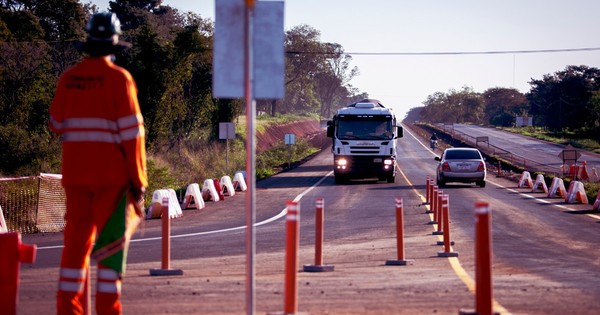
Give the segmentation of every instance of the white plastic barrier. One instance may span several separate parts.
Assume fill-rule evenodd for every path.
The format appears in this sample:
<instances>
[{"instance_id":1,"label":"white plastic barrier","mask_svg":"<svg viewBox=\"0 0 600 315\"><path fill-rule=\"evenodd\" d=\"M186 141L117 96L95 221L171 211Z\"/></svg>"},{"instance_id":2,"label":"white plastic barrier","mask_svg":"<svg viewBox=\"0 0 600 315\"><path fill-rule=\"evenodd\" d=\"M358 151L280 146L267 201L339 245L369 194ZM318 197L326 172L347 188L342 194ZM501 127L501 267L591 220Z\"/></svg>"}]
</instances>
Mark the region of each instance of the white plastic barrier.
<instances>
[{"instance_id":1,"label":"white plastic barrier","mask_svg":"<svg viewBox=\"0 0 600 315\"><path fill-rule=\"evenodd\" d=\"M0 233L6 233L8 232L8 228L5 221L5 217L4 219L2 208L0 206Z\"/></svg>"},{"instance_id":2,"label":"white plastic barrier","mask_svg":"<svg viewBox=\"0 0 600 315\"><path fill-rule=\"evenodd\" d=\"M199 210L200 209L204 209L205 205L199 186L197 183L193 183L189 185L188 184L186 191L183 202L182 207L182 209L188 209L193 201L194 207Z\"/></svg>"},{"instance_id":3,"label":"white plastic barrier","mask_svg":"<svg viewBox=\"0 0 600 315\"><path fill-rule=\"evenodd\" d=\"M234 196L235 194L235 189L232 182L231 178L229 176L225 175L226 176L222 176L220 180L220 184L222 191L223 194L227 193L228 196Z\"/></svg>"},{"instance_id":4,"label":"white plastic barrier","mask_svg":"<svg viewBox=\"0 0 600 315\"><path fill-rule=\"evenodd\" d=\"M583 183L579 181L573 181L570 186L566 197L565 200L566 203L575 203L579 202L580 203L586 204L588 203L588 199L585 191Z\"/></svg>"},{"instance_id":5,"label":"white plastic barrier","mask_svg":"<svg viewBox=\"0 0 600 315\"><path fill-rule=\"evenodd\" d=\"M530 189L533 188L533 182L530 174L528 171L524 171L520 179L518 184L518 188L526 187L525 186L526 184Z\"/></svg>"},{"instance_id":6,"label":"white plastic barrier","mask_svg":"<svg viewBox=\"0 0 600 315\"><path fill-rule=\"evenodd\" d=\"M169 209L171 209L171 207L175 207L176 212L177 216L183 216L183 213L177 197L176 193L174 189L168 189L170 198L169 199Z\"/></svg>"},{"instance_id":7,"label":"white plastic barrier","mask_svg":"<svg viewBox=\"0 0 600 315\"><path fill-rule=\"evenodd\" d=\"M202 196L203 200L211 200L215 202L220 201L219 195L215 186L213 179L206 179L203 184L201 194L202 192Z\"/></svg>"},{"instance_id":8,"label":"white plastic barrier","mask_svg":"<svg viewBox=\"0 0 600 315\"><path fill-rule=\"evenodd\" d=\"M567 193L564 185L564 181L560 178L556 177L554 177L549 190L548 195L549 198L558 197L563 198L563 199L567 197Z\"/></svg>"},{"instance_id":9,"label":"white plastic barrier","mask_svg":"<svg viewBox=\"0 0 600 315\"><path fill-rule=\"evenodd\" d=\"M592 209L598 211L600 211L600 190L599 190L595 201Z\"/></svg>"},{"instance_id":10,"label":"white plastic barrier","mask_svg":"<svg viewBox=\"0 0 600 315\"><path fill-rule=\"evenodd\" d=\"M545 182L544 177L542 174L538 174L535 182L533 185L532 192L536 192L537 191L541 188L543 189L544 193L548 194L548 188Z\"/></svg>"},{"instance_id":11,"label":"white plastic barrier","mask_svg":"<svg viewBox=\"0 0 600 315\"><path fill-rule=\"evenodd\" d=\"M160 218L162 211L162 201L164 197L169 198L169 218L175 218L180 217L183 215L179 204L175 195L174 189L171 193L168 189L161 189L153 192L151 204L148 212L146 215L146 219Z\"/></svg>"},{"instance_id":12,"label":"white plastic barrier","mask_svg":"<svg viewBox=\"0 0 600 315\"><path fill-rule=\"evenodd\" d=\"M246 178L246 172L244 171L239 171L235 173L233 181L233 185L235 189L241 191L246 191L247 189Z\"/></svg>"}]
</instances>

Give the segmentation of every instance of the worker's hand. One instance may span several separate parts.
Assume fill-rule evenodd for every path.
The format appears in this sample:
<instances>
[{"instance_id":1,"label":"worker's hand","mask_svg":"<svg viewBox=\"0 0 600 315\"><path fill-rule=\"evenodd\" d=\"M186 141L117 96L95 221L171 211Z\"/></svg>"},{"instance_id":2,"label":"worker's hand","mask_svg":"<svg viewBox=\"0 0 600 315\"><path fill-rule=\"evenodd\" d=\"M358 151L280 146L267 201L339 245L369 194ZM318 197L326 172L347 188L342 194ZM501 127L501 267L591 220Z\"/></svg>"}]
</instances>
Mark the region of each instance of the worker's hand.
<instances>
[{"instance_id":1,"label":"worker's hand","mask_svg":"<svg viewBox=\"0 0 600 315\"><path fill-rule=\"evenodd\" d=\"M143 187L139 188L141 187L130 186L130 191L134 199L135 200L137 201L144 198L143 197L145 192L145 188Z\"/></svg>"},{"instance_id":2,"label":"worker's hand","mask_svg":"<svg viewBox=\"0 0 600 315\"><path fill-rule=\"evenodd\" d=\"M144 187L138 188L140 187L131 186L130 191L135 207L136 214L141 217L145 216L144 215L144 210L143 212L144 204L144 197L145 189Z\"/></svg>"}]
</instances>

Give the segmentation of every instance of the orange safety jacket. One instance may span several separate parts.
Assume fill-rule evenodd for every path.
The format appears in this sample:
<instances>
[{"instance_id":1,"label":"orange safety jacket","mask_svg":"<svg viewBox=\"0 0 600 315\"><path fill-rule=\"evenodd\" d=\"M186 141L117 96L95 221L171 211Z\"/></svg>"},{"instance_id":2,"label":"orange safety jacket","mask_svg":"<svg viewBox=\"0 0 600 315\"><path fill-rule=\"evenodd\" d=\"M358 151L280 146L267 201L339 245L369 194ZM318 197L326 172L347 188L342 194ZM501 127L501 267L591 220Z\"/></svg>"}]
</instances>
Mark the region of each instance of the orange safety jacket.
<instances>
[{"instance_id":1,"label":"orange safety jacket","mask_svg":"<svg viewBox=\"0 0 600 315\"><path fill-rule=\"evenodd\" d=\"M137 97L137 88L130 73L112 62L109 56L103 57L89 57L69 69L60 77L55 96L50 108L50 118L49 125L52 131L62 135L63 158L62 163L63 185L120 186L132 186L144 189L148 184L146 169L145 131Z\"/></svg>"}]
</instances>

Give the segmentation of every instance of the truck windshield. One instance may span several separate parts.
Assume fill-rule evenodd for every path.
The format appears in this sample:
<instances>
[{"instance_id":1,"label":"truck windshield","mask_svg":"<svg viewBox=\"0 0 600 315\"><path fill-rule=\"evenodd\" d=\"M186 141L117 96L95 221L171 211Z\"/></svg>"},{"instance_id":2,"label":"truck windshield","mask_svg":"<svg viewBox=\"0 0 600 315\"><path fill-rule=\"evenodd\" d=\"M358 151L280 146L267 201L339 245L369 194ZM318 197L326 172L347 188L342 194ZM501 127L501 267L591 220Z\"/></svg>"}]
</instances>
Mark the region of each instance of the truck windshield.
<instances>
[{"instance_id":1,"label":"truck windshield","mask_svg":"<svg viewBox=\"0 0 600 315\"><path fill-rule=\"evenodd\" d=\"M337 138L341 140L368 139L374 139L389 140L393 139L392 122L391 120L339 120L338 123L337 134Z\"/></svg>"}]
</instances>

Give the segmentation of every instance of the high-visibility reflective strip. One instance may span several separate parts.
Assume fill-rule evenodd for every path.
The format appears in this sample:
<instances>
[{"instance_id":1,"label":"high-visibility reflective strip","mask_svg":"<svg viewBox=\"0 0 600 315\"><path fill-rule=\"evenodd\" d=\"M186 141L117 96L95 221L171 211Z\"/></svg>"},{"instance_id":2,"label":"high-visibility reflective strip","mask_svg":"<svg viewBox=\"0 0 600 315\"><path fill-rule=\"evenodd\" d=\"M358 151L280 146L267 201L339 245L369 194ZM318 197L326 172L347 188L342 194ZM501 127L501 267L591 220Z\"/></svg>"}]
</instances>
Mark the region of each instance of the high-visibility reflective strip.
<instances>
[{"instance_id":1,"label":"high-visibility reflective strip","mask_svg":"<svg viewBox=\"0 0 600 315\"><path fill-rule=\"evenodd\" d=\"M113 133L109 132L93 131L68 131L63 134L63 142L94 142L117 143L121 143L121 138L117 135Z\"/></svg>"},{"instance_id":2,"label":"high-visibility reflective strip","mask_svg":"<svg viewBox=\"0 0 600 315\"><path fill-rule=\"evenodd\" d=\"M98 282L97 285L97 292L108 293L112 293L117 294L121 292L121 283L119 282Z\"/></svg>"},{"instance_id":3,"label":"high-visibility reflective strip","mask_svg":"<svg viewBox=\"0 0 600 315\"><path fill-rule=\"evenodd\" d=\"M395 204L396 208L404 207L403 206L403 200L398 198L395 199Z\"/></svg>"},{"instance_id":4,"label":"high-visibility reflective strip","mask_svg":"<svg viewBox=\"0 0 600 315\"><path fill-rule=\"evenodd\" d=\"M56 120L51 116L50 117L50 123L55 129L60 130L63 128L63 123Z\"/></svg>"},{"instance_id":5,"label":"high-visibility reflective strip","mask_svg":"<svg viewBox=\"0 0 600 315\"><path fill-rule=\"evenodd\" d=\"M315 201L315 207L320 209L323 208L324 208L324 199L322 198L320 198Z\"/></svg>"},{"instance_id":6,"label":"high-visibility reflective strip","mask_svg":"<svg viewBox=\"0 0 600 315\"><path fill-rule=\"evenodd\" d=\"M76 292L80 293L83 292L84 284L83 282L79 282L65 281L64 280L59 282L59 289L60 291L69 292Z\"/></svg>"},{"instance_id":7,"label":"high-visibility reflective strip","mask_svg":"<svg viewBox=\"0 0 600 315\"><path fill-rule=\"evenodd\" d=\"M75 279L83 279L85 276L85 270L83 269L69 268L61 268L60 271L60 276L64 278Z\"/></svg>"},{"instance_id":8,"label":"high-visibility reflective strip","mask_svg":"<svg viewBox=\"0 0 600 315\"><path fill-rule=\"evenodd\" d=\"M98 271L97 275L98 279L106 280L110 280L114 281L119 279L119 275L117 271L110 269L98 269Z\"/></svg>"},{"instance_id":9,"label":"high-visibility reflective strip","mask_svg":"<svg viewBox=\"0 0 600 315\"><path fill-rule=\"evenodd\" d=\"M119 129L124 129L138 125L142 124L143 122L143 118L141 114L140 113L136 113L128 116L122 117L117 120L117 123L119 127Z\"/></svg>"},{"instance_id":10,"label":"high-visibility reflective strip","mask_svg":"<svg viewBox=\"0 0 600 315\"><path fill-rule=\"evenodd\" d=\"M122 140L132 140L138 137L142 137L146 135L145 134L144 128L140 126L138 126L138 127L125 130L120 132L120 136Z\"/></svg>"},{"instance_id":11,"label":"high-visibility reflective strip","mask_svg":"<svg viewBox=\"0 0 600 315\"><path fill-rule=\"evenodd\" d=\"M67 129L70 128L79 128L100 129L104 129L113 131L117 131L117 123L112 120L100 118L70 118L64 120L63 124L63 128Z\"/></svg>"}]
</instances>

